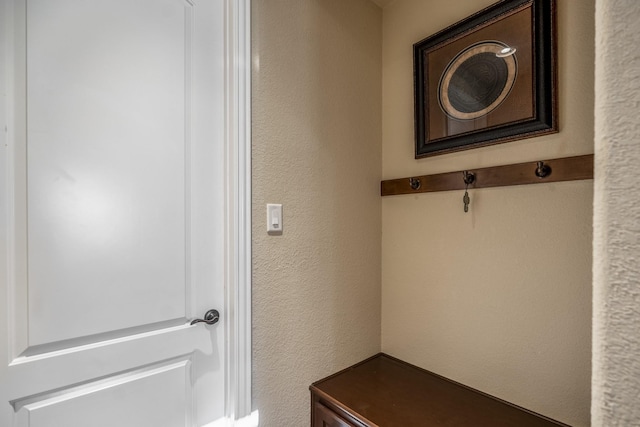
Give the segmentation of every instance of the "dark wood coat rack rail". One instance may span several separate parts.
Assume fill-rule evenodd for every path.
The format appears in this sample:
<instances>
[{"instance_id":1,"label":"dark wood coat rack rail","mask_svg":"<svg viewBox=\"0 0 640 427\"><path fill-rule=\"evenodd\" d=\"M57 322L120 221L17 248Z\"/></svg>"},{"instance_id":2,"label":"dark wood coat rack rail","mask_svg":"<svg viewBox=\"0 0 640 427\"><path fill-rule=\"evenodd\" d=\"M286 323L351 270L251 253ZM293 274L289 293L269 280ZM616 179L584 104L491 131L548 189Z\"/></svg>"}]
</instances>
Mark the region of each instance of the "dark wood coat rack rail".
<instances>
[{"instance_id":1,"label":"dark wood coat rack rail","mask_svg":"<svg viewBox=\"0 0 640 427\"><path fill-rule=\"evenodd\" d=\"M387 180L381 182L381 195L384 196L465 189L465 179L470 182L469 175L473 174L473 180L468 184L468 188L481 188L554 182L589 179L593 179L593 154L585 155L492 167L473 169L462 171Z\"/></svg>"}]
</instances>

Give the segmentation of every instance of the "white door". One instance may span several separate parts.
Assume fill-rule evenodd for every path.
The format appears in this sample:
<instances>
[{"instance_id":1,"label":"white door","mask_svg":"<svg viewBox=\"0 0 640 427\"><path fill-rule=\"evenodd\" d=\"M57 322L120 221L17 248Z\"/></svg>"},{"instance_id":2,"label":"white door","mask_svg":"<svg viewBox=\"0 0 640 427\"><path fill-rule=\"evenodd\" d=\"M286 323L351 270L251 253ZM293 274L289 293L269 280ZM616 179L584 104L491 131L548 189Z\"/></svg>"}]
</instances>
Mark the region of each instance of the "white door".
<instances>
[{"instance_id":1,"label":"white door","mask_svg":"<svg viewBox=\"0 0 640 427\"><path fill-rule=\"evenodd\" d=\"M190 325L190 321L224 305L224 35L223 2L218 0L0 0L2 124L0 238L1 306L0 425L43 427L201 426L224 416L224 323Z\"/></svg>"}]
</instances>

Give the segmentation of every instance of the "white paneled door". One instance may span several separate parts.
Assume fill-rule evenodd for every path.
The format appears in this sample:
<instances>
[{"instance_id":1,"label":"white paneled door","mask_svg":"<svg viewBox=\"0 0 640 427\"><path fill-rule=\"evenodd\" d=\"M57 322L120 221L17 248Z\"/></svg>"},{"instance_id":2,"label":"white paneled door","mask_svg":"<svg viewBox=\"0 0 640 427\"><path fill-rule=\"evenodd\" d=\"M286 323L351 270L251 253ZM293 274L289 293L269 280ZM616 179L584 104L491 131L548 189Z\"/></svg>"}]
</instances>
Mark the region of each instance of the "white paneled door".
<instances>
[{"instance_id":1,"label":"white paneled door","mask_svg":"<svg viewBox=\"0 0 640 427\"><path fill-rule=\"evenodd\" d=\"M225 130L224 3L217 0L0 0L2 123L0 238L2 339L0 360L1 426L60 427L114 427L201 426L225 416L225 323L189 325L192 318L202 318L208 309L224 309L225 193Z\"/></svg>"}]
</instances>

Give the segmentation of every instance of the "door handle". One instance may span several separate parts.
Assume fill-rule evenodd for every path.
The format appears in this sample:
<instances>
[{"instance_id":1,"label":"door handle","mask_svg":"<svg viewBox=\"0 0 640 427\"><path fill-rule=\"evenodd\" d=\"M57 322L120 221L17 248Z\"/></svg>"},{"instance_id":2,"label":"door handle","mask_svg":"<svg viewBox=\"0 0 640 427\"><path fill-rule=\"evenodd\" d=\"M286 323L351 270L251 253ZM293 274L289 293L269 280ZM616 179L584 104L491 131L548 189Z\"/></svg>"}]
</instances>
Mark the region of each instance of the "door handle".
<instances>
[{"instance_id":1,"label":"door handle","mask_svg":"<svg viewBox=\"0 0 640 427\"><path fill-rule=\"evenodd\" d=\"M194 324L202 322L208 324L208 325L212 325L218 322L219 320L219 316L220 316L218 311L214 309L208 310L205 314L203 319L195 319L191 321L190 325L194 325Z\"/></svg>"}]
</instances>

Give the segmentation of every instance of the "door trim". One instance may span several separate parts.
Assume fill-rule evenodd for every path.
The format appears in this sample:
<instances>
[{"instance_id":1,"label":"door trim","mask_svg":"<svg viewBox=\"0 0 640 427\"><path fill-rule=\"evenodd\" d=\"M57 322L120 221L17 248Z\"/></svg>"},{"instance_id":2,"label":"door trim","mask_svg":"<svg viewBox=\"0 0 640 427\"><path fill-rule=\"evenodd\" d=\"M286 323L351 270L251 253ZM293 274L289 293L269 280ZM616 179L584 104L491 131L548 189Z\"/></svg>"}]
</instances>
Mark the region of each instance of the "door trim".
<instances>
[{"instance_id":1,"label":"door trim","mask_svg":"<svg viewBox=\"0 0 640 427\"><path fill-rule=\"evenodd\" d=\"M225 32L226 67L226 127L225 131L226 147L226 198L227 206L225 246L226 256L225 323L227 339L225 377L226 415L232 425L246 425L247 417L254 419L258 416L249 417L252 411L251 392L251 244L251 51L250 0L225 0L226 27Z\"/></svg>"}]
</instances>

